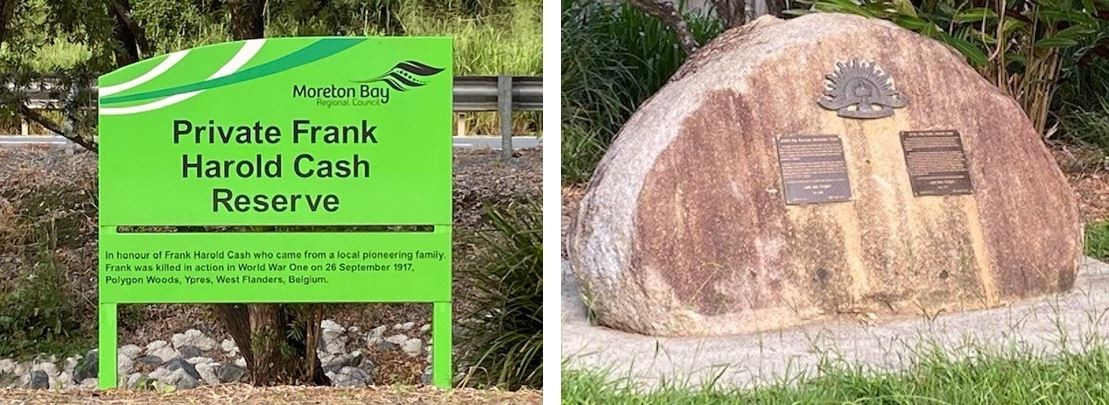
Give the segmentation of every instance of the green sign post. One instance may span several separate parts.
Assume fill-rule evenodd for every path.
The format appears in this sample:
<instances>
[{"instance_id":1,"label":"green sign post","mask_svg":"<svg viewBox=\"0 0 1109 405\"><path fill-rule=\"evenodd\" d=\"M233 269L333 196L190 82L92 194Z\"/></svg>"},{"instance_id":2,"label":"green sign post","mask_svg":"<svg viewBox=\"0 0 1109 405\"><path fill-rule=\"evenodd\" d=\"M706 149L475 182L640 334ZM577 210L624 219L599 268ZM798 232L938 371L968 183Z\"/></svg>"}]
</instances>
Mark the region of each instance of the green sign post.
<instances>
[{"instance_id":1,"label":"green sign post","mask_svg":"<svg viewBox=\"0 0 1109 405\"><path fill-rule=\"evenodd\" d=\"M450 38L388 38L328 37L264 39L219 44L175 52L128 66L99 77L100 191L99 255L99 387L117 387L117 304L137 303L432 302L433 384L447 389L451 380L451 278L452 180L451 172L452 46Z\"/></svg>"}]
</instances>

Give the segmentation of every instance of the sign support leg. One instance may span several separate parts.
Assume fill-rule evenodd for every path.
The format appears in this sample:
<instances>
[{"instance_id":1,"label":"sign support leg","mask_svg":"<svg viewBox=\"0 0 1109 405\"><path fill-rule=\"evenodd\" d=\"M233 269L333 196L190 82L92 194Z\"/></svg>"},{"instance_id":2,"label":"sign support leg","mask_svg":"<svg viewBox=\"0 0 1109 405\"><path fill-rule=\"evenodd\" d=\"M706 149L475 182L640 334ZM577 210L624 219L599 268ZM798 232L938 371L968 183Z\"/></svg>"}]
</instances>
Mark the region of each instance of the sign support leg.
<instances>
[{"instance_id":1,"label":"sign support leg","mask_svg":"<svg viewBox=\"0 0 1109 405\"><path fill-rule=\"evenodd\" d=\"M99 306L99 320L98 369L98 385L99 389L105 389L116 388L118 383L117 376L117 304L113 303L101 303Z\"/></svg>"},{"instance_id":2,"label":"sign support leg","mask_svg":"<svg viewBox=\"0 0 1109 405\"><path fill-rule=\"evenodd\" d=\"M434 302L433 306L432 327L432 346L433 350L432 357L432 379L435 386L445 389L450 389L452 385L452 369L451 308L451 302Z\"/></svg>"}]
</instances>

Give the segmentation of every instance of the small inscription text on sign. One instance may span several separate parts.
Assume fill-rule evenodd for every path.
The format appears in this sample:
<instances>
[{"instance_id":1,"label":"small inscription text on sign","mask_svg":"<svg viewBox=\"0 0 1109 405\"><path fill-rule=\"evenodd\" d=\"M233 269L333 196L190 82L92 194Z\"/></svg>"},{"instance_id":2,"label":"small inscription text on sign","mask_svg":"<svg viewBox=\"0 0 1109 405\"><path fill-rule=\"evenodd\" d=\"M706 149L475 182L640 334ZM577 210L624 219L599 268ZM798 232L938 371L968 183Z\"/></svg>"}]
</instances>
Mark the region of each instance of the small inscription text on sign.
<instances>
[{"instance_id":1,"label":"small inscription text on sign","mask_svg":"<svg viewBox=\"0 0 1109 405\"><path fill-rule=\"evenodd\" d=\"M964 152L959 133L953 130L935 130L933 131L903 131L900 135L910 181L914 196L927 196L973 194L973 189Z\"/></svg>"},{"instance_id":2,"label":"small inscription text on sign","mask_svg":"<svg viewBox=\"0 0 1109 405\"><path fill-rule=\"evenodd\" d=\"M786 203L790 205L847 201L851 200L851 192L842 143L837 135L793 135L778 137L777 142L778 157Z\"/></svg>"}]
</instances>

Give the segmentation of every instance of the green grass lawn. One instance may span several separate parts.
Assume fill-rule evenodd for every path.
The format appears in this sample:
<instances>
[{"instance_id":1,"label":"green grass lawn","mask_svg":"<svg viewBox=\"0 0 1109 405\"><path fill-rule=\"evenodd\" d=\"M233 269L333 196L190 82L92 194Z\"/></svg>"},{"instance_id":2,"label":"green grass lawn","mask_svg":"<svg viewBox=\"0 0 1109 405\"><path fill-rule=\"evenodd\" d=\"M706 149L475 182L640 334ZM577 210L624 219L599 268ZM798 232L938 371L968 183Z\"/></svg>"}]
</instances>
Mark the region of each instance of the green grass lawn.
<instances>
[{"instance_id":1,"label":"green grass lawn","mask_svg":"<svg viewBox=\"0 0 1109 405\"><path fill-rule=\"evenodd\" d=\"M782 383L759 388L738 390L718 389L711 384L665 384L649 393L638 390L628 381L610 381L598 372L564 371L562 378L562 397L565 404L723 404L749 403L790 404L1109 404L1109 346L1099 344L1082 353L1069 352L1054 356L1043 356L1017 350L998 352L972 350L969 357L954 356L941 350L921 351L913 365L901 372L885 374L870 373L859 367L828 363L821 367L821 376L792 384Z\"/></svg>"},{"instance_id":2,"label":"green grass lawn","mask_svg":"<svg viewBox=\"0 0 1109 405\"><path fill-rule=\"evenodd\" d=\"M1109 259L1109 221L1087 224L1085 231L1084 251L1086 255L1103 261Z\"/></svg>"}]
</instances>

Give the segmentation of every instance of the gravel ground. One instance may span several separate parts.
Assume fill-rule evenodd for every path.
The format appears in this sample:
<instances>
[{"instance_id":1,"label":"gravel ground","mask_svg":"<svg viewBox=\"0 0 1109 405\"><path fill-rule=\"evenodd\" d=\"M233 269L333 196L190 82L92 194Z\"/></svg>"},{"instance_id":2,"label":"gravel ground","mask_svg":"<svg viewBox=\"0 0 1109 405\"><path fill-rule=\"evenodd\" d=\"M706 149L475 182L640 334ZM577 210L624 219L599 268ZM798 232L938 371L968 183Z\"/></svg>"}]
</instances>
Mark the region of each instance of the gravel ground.
<instances>
[{"instance_id":1,"label":"gravel ground","mask_svg":"<svg viewBox=\"0 0 1109 405\"><path fill-rule=\"evenodd\" d=\"M0 403L42 404L78 403L83 404L147 404L151 403L182 404L359 404L367 403L385 404L541 404L543 392L528 390L509 392L490 390L459 389L444 391L429 387L394 386L353 389L339 389L324 387L281 386L277 387L256 387L240 384L229 384L168 393L128 390L92 391L88 390L72 391L54 391L11 389L0 389Z\"/></svg>"}]
</instances>

